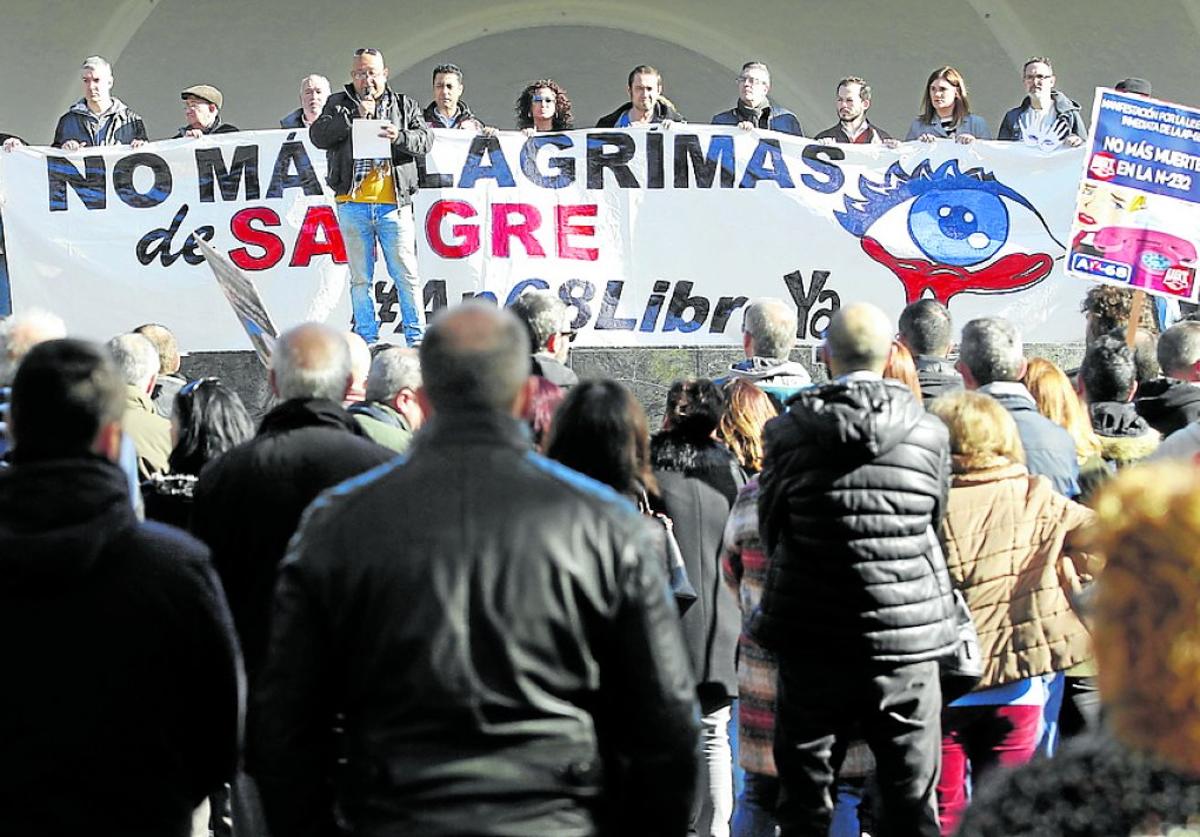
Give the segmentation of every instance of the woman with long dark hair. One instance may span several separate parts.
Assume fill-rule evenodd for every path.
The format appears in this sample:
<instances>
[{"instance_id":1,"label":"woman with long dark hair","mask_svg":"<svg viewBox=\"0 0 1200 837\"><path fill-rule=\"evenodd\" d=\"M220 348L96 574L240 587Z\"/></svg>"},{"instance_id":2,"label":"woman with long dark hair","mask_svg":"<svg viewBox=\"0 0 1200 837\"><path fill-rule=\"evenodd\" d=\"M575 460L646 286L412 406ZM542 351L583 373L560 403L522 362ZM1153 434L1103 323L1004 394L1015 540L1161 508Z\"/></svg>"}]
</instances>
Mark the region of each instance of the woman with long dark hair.
<instances>
[{"instance_id":1,"label":"woman with long dark hair","mask_svg":"<svg viewBox=\"0 0 1200 837\"><path fill-rule=\"evenodd\" d=\"M254 436L254 426L240 396L232 389L216 378L206 377L187 383L175 396L171 418L171 429L174 445L168 460L169 472L144 482L142 487L147 517L185 528L189 525L193 493L198 475L205 464L231 448Z\"/></svg>"}]
</instances>

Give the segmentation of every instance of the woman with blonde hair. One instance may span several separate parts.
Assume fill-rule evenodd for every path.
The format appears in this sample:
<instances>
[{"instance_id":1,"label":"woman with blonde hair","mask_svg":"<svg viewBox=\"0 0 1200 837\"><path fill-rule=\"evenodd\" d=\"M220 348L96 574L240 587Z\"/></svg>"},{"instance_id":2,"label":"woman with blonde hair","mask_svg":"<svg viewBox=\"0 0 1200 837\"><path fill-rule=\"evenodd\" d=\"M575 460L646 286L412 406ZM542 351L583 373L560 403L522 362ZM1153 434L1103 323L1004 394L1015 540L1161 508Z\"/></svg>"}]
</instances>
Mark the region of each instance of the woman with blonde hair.
<instances>
[{"instance_id":1,"label":"woman with blonde hair","mask_svg":"<svg viewBox=\"0 0 1200 837\"><path fill-rule=\"evenodd\" d=\"M919 401L923 403L923 397L920 386L916 365L912 355L908 348L897 340L893 340L890 354L882 374L883 378L896 380L906 385Z\"/></svg>"},{"instance_id":2,"label":"woman with blonde hair","mask_svg":"<svg viewBox=\"0 0 1200 837\"><path fill-rule=\"evenodd\" d=\"M977 392L957 392L934 400L929 410L944 422L950 433L953 478L942 529L948 568L953 581L965 598L978 630L984 674L975 690L950 704L943 712L942 771L937 790L942 834L952 834L967 803L967 776L975 784L994 766L1023 764L1032 758L1039 740L1041 719L1047 696L1044 675L1063 670L1090 658L1089 633L1074 608L1073 596L1097 569L1096 561L1079 550L1079 531L1092 520L1093 512L1056 492L1048 479L1030 474L1024 464L1024 453L1014 420L996 400Z\"/></svg>"},{"instance_id":3,"label":"woman with blonde hair","mask_svg":"<svg viewBox=\"0 0 1200 837\"><path fill-rule=\"evenodd\" d=\"M762 468L763 452L762 431L767 422L779 414L768 395L756 386L742 379L733 378L724 385L725 408L718 426L718 434L732 452L748 475L757 474Z\"/></svg>"},{"instance_id":4,"label":"woman with blonde hair","mask_svg":"<svg viewBox=\"0 0 1200 837\"><path fill-rule=\"evenodd\" d=\"M1039 413L1068 431L1075 443L1076 456L1080 469L1080 498L1087 498L1108 472L1102 457L1102 442L1093 427L1087 410L1065 372L1050 360L1039 356L1029 360L1024 381L1026 387L1035 400Z\"/></svg>"},{"instance_id":5,"label":"woman with blonde hair","mask_svg":"<svg viewBox=\"0 0 1200 837\"><path fill-rule=\"evenodd\" d=\"M1031 837L1043 834L1071 834L1080 837L1109 837L1113 835L1194 833L1200 810L1200 652L1200 502L1200 471L1191 462L1141 464L1120 472L1100 489L1096 501L1097 520L1090 532L1089 547L1108 561L1095 595L1093 612L1101 695L1107 721L1104 733L1068 743L1054 759L1036 762L984 785L968 812L958 833L964 837Z\"/></svg>"}]
</instances>

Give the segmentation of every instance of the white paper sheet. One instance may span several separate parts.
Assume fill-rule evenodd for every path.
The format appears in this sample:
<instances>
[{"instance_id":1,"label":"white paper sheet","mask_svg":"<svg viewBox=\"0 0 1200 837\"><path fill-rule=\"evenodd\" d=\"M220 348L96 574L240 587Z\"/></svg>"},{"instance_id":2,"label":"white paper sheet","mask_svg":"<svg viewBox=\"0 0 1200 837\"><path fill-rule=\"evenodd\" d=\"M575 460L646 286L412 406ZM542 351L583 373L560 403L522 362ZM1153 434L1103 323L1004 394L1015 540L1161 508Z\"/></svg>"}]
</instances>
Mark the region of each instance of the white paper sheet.
<instances>
[{"instance_id":1,"label":"white paper sheet","mask_svg":"<svg viewBox=\"0 0 1200 837\"><path fill-rule=\"evenodd\" d=\"M357 119L352 122L352 150L354 159L391 159L391 144L390 140L379 134L386 122L378 119Z\"/></svg>"}]
</instances>

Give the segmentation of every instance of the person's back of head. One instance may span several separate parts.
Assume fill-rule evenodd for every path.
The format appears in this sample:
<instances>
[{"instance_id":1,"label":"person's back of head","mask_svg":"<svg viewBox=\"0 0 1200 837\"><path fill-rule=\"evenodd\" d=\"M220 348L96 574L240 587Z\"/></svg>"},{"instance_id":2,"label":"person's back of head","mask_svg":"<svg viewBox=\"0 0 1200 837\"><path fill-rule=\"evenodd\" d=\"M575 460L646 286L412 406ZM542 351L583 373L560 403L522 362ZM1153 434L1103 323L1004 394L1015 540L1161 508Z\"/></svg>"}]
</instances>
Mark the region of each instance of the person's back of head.
<instances>
[{"instance_id":1,"label":"person's back of head","mask_svg":"<svg viewBox=\"0 0 1200 837\"><path fill-rule=\"evenodd\" d=\"M285 332L278 340L271 357L270 379L272 388L281 400L320 399L341 402L349 388L351 381L351 355L347 344L340 332L319 323L304 323Z\"/></svg>"},{"instance_id":2,"label":"person's back of head","mask_svg":"<svg viewBox=\"0 0 1200 837\"><path fill-rule=\"evenodd\" d=\"M952 323L948 309L935 299L925 298L909 304L903 309L898 322L898 330L899 338L914 355L945 357L948 353L951 345Z\"/></svg>"},{"instance_id":3,"label":"person's back of head","mask_svg":"<svg viewBox=\"0 0 1200 837\"><path fill-rule=\"evenodd\" d=\"M1158 362L1164 375L1170 378L1186 381L1200 380L1200 321L1183 321L1173 325L1164 332L1158 342L1156 354Z\"/></svg>"},{"instance_id":4,"label":"person's back of head","mask_svg":"<svg viewBox=\"0 0 1200 837\"><path fill-rule=\"evenodd\" d=\"M734 378L725 385L725 407L718 427L721 438L734 454L747 473L757 473L762 469L764 449L762 437L763 429L768 421L778 415L775 404L763 390L744 380Z\"/></svg>"},{"instance_id":5,"label":"person's back of head","mask_svg":"<svg viewBox=\"0 0 1200 837\"><path fill-rule=\"evenodd\" d=\"M205 464L235 446L254 436L254 425L238 393L215 378L202 378L185 385L176 395L173 403L172 422L177 434L177 440L168 459L169 471L173 474L198 475Z\"/></svg>"},{"instance_id":6,"label":"person's back of head","mask_svg":"<svg viewBox=\"0 0 1200 837\"><path fill-rule=\"evenodd\" d=\"M112 338L107 345L115 361L125 383L148 394L158 374L160 364L159 355L152 342L141 334L127 333Z\"/></svg>"},{"instance_id":7,"label":"person's back of head","mask_svg":"<svg viewBox=\"0 0 1200 837\"><path fill-rule=\"evenodd\" d=\"M1122 340L1109 336L1100 336L1088 346L1079 370L1079 377L1086 397L1090 403L1107 402L1125 402L1131 398L1136 386L1136 371L1132 353Z\"/></svg>"},{"instance_id":8,"label":"person's back of head","mask_svg":"<svg viewBox=\"0 0 1200 837\"><path fill-rule=\"evenodd\" d=\"M555 414L545 446L547 456L628 496L637 498L643 489L653 496L657 490L650 466L648 421L641 405L627 388L614 380L596 379L583 381L569 391Z\"/></svg>"},{"instance_id":9,"label":"person's back of head","mask_svg":"<svg viewBox=\"0 0 1200 837\"><path fill-rule=\"evenodd\" d=\"M1098 518L1085 547L1106 562L1096 582L1094 644L1099 671L1099 690L1106 713L1106 724L1125 745L1150 753L1193 776L1200 774L1200 709L1195 699L1196 683L1200 681L1200 656L1195 653L1200 637L1200 550L1195 549L1200 537L1200 471L1192 463L1164 462L1123 469L1100 489L1093 503Z\"/></svg>"},{"instance_id":10,"label":"person's back of head","mask_svg":"<svg viewBox=\"0 0 1200 837\"><path fill-rule=\"evenodd\" d=\"M1082 462L1103 452L1101 442L1094 429L1087 411L1068 376L1053 361L1040 357L1034 357L1028 360L1026 373L1023 378L1026 387L1033 398L1041 415L1068 431L1074 441L1077 459Z\"/></svg>"},{"instance_id":11,"label":"person's back of head","mask_svg":"<svg viewBox=\"0 0 1200 837\"><path fill-rule=\"evenodd\" d=\"M1132 352L1136 380L1139 386L1157 378L1161 375L1161 369L1157 359L1157 346L1161 335L1140 328L1136 330ZM1117 329L1109 333L1109 336L1124 342L1126 338L1125 329Z\"/></svg>"},{"instance_id":12,"label":"person's back of head","mask_svg":"<svg viewBox=\"0 0 1200 837\"><path fill-rule=\"evenodd\" d=\"M173 375L179 371L181 363L180 351L176 337L167 327L160 324L148 323L137 327L132 331L147 338L154 346L159 356L159 374L166 374Z\"/></svg>"},{"instance_id":13,"label":"person's back of head","mask_svg":"<svg viewBox=\"0 0 1200 837\"><path fill-rule=\"evenodd\" d=\"M1132 310L1133 290L1109 285L1097 285L1089 289L1079 309L1086 315L1085 342L1090 344L1093 340L1116 329L1126 329ZM1154 320L1154 306L1150 304L1142 304L1138 327L1151 332L1157 331Z\"/></svg>"},{"instance_id":14,"label":"person's back of head","mask_svg":"<svg viewBox=\"0 0 1200 837\"><path fill-rule=\"evenodd\" d=\"M124 409L125 385L111 356L100 346L82 340L60 339L43 342L32 348L23 360L13 382L10 412L10 429L15 442L14 459L24 461L80 456L95 451L102 431L108 428L119 439L116 428ZM115 450L106 450L104 454L115 454Z\"/></svg>"},{"instance_id":15,"label":"person's back of head","mask_svg":"<svg viewBox=\"0 0 1200 837\"><path fill-rule=\"evenodd\" d=\"M435 411L496 411L514 414L530 373L529 356L531 352L528 332L520 320L509 311L498 309L484 302L469 301L444 311L433 320L420 347L420 361L424 383L422 389L423 398Z\"/></svg>"},{"instance_id":16,"label":"person's back of head","mask_svg":"<svg viewBox=\"0 0 1200 837\"><path fill-rule=\"evenodd\" d=\"M1015 422L1009 413L994 399L981 393L960 390L934 399L928 410L941 419L949 431L952 466L955 473L966 473L1025 462L1024 451Z\"/></svg>"},{"instance_id":17,"label":"person's back of head","mask_svg":"<svg viewBox=\"0 0 1200 837\"><path fill-rule=\"evenodd\" d=\"M58 316L41 309L29 309L0 320L0 387L11 386L18 367L25 356L37 344L50 340L64 338L66 334L65 324Z\"/></svg>"},{"instance_id":18,"label":"person's back of head","mask_svg":"<svg viewBox=\"0 0 1200 837\"><path fill-rule=\"evenodd\" d=\"M532 289L523 293L511 304L510 309L525 325L528 330L534 352L546 351L552 337L563 333L567 325L568 311L566 304L552 291L545 289Z\"/></svg>"},{"instance_id":19,"label":"person's back of head","mask_svg":"<svg viewBox=\"0 0 1200 837\"><path fill-rule=\"evenodd\" d=\"M867 371L882 374L891 353L893 328L886 315L877 307L868 303L854 303L841 309L834 314L825 335L825 350L831 373L835 376L857 371Z\"/></svg>"},{"instance_id":20,"label":"person's back of head","mask_svg":"<svg viewBox=\"0 0 1200 837\"><path fill-rule=\"evenodd\" d=\"M972 320L964 326L959 351L959 368L969 374L968 385L983 386L997 382L1015 382L1021 379L1025 370L1022 339L1012 323L1000 317L986 317Z\"/></svg>"},{"instance_id":21,"label":"person's back of head","mask_svg":"<svg viewBox=\"0 0 1200 837\"><path fill-rule=\"evenodd\" d=\"M724 411L724 400L720 389L712 380L704 378L676 380L667 392L663 429L697 443L709 439L717 429Z\"/></svg>"},{"instance_id":22,"label":"person's back of head","mask_svg":"<svg viewBox=\"0 0 1200 837\"><path fill-rule=\"evenodd\" d=\"M787 360L796 342L798 319L796 310L778 298L758 298L750 302L745 309L743 323L743 334L747 340L746 355L772 359Z\"/></svg>"},{"instance_id":23,"label":"person's back of head","mask_svg":"<svg viewBox=\"0 0 1200 837\"><path fill-rule=\"evenodd\" d=\"M372 361L366 381L366 400L383 403L390 403L404 388L415 392L423 385L419 355L416 349L393 347L379 352Z\"/></svg>"}]
</instances>

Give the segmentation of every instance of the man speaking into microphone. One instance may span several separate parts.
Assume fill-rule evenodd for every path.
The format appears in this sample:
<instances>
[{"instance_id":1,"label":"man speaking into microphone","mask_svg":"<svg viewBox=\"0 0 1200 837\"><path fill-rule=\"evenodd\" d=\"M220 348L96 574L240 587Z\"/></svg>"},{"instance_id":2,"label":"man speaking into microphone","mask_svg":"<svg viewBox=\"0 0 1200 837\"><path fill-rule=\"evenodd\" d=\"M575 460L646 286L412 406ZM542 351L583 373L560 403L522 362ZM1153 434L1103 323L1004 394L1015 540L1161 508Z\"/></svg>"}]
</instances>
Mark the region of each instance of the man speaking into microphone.
<instances>
[{"instance_id":1,"label":"man speaking into microphone","mask_svg":"<svg viewBox=\"0 0 1200 837\"><path fill-rule=\"evenodd\" d=\"M426 155L433 140L415 100L390 88L387 82L389 73L381 50L362 47L354 52L350 82L343 90L330 96L321 114L309 129L312 144L327 151L328 182L336 195L340 228L344 239L351 276L350 290L355 332L370 344L378 341L379 324L372 291L377 240L397 292L405 340L410 347L420 342L424 328L423 303L417 269L412 198L418 187L417 157ZM354 131L351 124L357 120L377 120L378 132ZM382 150L374 146L367 133L387 140Z\"/></svg>"}]
</instances>

